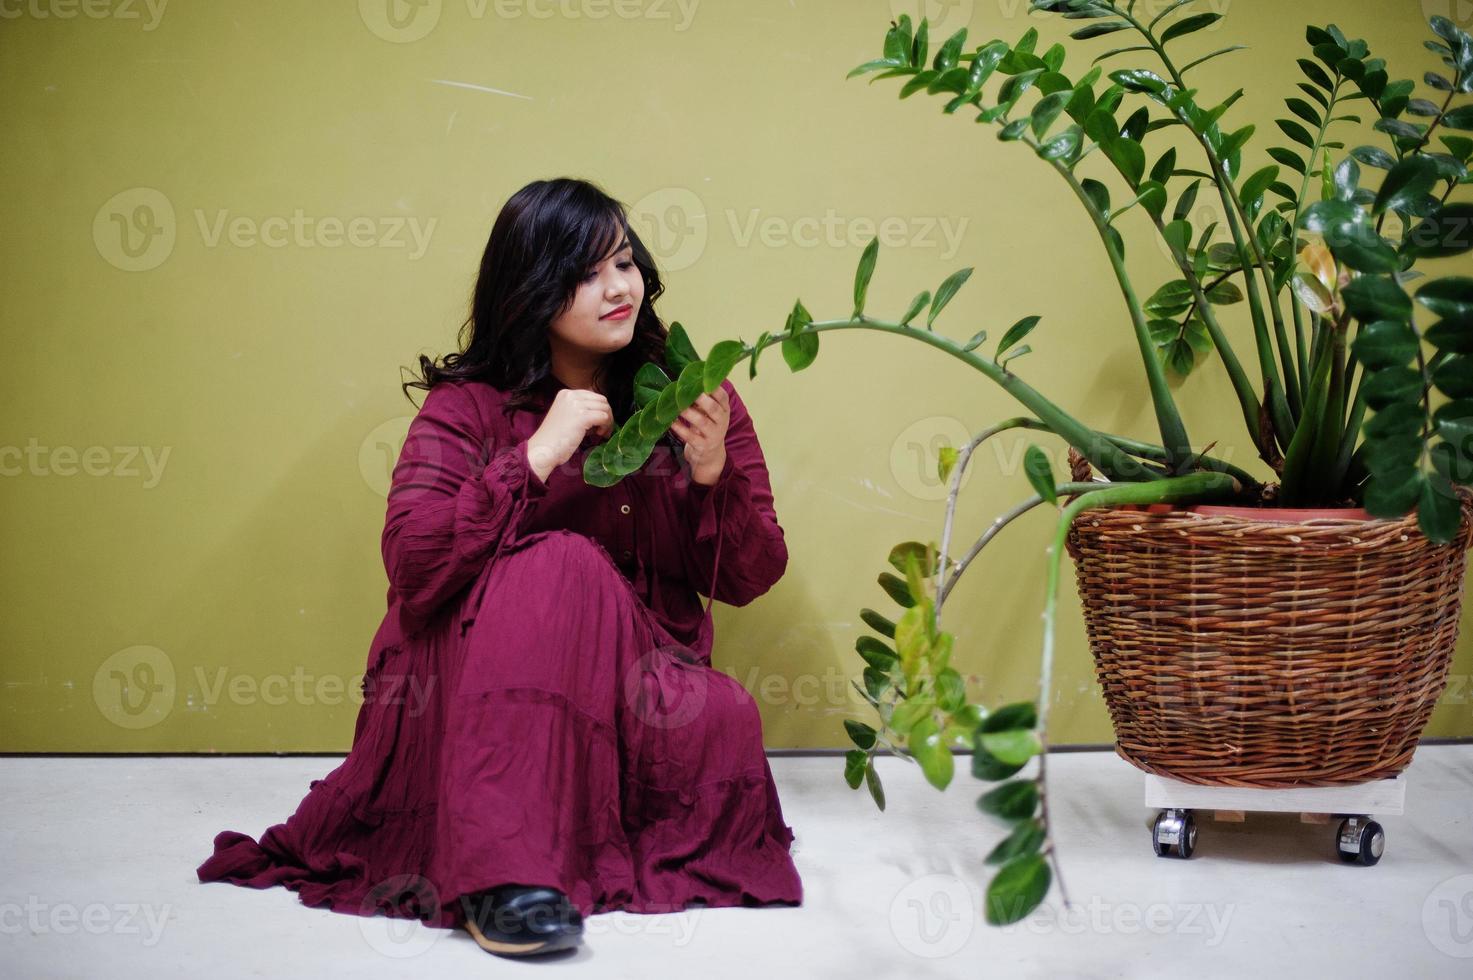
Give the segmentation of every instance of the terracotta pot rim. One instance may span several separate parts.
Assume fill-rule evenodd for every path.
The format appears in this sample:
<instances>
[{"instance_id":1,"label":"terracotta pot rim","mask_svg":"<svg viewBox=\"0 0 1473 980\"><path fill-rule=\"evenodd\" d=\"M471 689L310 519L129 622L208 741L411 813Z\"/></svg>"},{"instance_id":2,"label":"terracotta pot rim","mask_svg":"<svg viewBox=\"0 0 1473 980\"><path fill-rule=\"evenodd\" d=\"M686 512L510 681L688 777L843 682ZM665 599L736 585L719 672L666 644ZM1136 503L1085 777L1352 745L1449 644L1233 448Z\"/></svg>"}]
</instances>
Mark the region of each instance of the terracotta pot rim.
<instances>
[{"instance_id":1,"label":"terracotta pot rim","mask_svg":"<svg viewBox=\"0 0 1473 980\"><path fill-rule=\"evenodd\" d=\"M1126 505L1118 509L1157 514L1176 512L1196 513L1206 517L1231 517L1253 522L1297 524L1313 520L1336 520L1361 522L1386 520L1372 515L1363 508L1298 508L1231 506L1196 504L1192 505L1164 504Z\"/></svg>"}]
</instances>

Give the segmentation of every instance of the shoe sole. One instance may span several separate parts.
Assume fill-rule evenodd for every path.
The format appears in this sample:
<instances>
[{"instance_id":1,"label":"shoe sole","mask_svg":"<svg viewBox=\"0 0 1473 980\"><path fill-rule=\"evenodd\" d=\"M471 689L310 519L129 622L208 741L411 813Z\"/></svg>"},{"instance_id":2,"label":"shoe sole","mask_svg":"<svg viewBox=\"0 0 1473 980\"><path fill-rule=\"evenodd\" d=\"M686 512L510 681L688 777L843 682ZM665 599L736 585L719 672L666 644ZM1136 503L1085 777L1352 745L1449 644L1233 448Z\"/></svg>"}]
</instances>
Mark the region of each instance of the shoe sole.
<instances>
[{"instance_id":1,"label":"shoe sole","mask_svg":"<svg viewBox=\"0 0 1473 980\"><path fill-rule=\"evenodd\" d=\"M491 939L484 935L473 919L467 919L465 926L477 944L482 948L495 954L511 956L525 956L557 951L569 948L577 944L581 939L581 933L565 934L544 940L527 943L512 943Z\"/></svg>"}]
</instances>

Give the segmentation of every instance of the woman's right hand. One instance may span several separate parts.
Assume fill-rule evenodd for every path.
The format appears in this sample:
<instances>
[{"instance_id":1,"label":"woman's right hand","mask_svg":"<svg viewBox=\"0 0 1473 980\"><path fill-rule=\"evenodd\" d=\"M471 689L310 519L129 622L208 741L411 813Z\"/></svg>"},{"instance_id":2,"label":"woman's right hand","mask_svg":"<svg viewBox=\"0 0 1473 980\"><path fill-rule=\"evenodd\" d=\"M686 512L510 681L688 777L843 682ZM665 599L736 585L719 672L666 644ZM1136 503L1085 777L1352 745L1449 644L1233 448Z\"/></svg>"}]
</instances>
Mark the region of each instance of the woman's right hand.
<instances>
[{"instance_id":1,"label":"woman's right hand","mask_svg":"<svg viewBox=\"0 0 1473 980\"><path fill-rule=\"evenodd\" d=\"M571 458L591 430L607 437L613 434L614 424L612 410L606 397L591 389L563 388L558 390L540 426L528 439L529 462L536 475L545 483L553 470Z\"/></svg>"}]
</instances>

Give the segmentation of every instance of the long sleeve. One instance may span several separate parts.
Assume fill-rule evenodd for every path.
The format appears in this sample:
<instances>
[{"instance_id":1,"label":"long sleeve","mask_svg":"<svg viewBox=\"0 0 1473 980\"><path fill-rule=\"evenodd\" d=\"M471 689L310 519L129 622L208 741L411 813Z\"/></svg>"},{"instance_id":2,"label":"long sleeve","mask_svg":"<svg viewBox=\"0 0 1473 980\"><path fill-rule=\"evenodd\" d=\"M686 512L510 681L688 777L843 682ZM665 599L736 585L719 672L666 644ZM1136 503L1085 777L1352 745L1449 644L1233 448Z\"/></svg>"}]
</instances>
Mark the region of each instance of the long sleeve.
<instances>
[{"instance_id":1,"label":"long sleeve","mask_svg":"<svg viewBox=\"0 0 1473 980\"><path fill-rule=\"evenodd\" d=\"M432 387L411 426L393 471L381 548L390 585L409 611L426 619L471 581L518 529L525 505L547 493L547 486L530 467L525 439L512 443L486 432L471 394L460 383L443 382Z\"/></svg>"},{"instance_id":2,"label":"long sleeve","mask_svg":"<svg viewBox=\"0 0 1473 980\"><path fill-rule=\"evenodd\" d=\"M689 556L691 580L699 592L732 605L744 606L770 589L783 576L789 559L784 534L775 513L769 475L752 419L730 380L722 381L730 398L731 412L725 440L726 464L716 482L709 486L692 481L689 488L688 525L692 539Z\"/></svg>"}]
</instances>

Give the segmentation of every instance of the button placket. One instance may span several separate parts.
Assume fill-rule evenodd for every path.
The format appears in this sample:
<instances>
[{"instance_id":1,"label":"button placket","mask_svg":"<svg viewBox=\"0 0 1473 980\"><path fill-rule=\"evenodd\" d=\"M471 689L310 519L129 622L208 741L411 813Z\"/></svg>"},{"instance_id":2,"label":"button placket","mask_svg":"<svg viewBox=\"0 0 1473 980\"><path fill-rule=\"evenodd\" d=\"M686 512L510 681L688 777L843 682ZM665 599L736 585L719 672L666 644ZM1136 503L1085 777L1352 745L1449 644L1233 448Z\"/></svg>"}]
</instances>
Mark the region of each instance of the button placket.
<instances>
[{"instance_id":1,"label":"button placket","mask_svg":"<svg viewBox=\"0 0 1473 980\"><path fill-rule=\"evenodd\" d=\"M626 547L621 551L621 558L626 561L633 559L632 540L632 521L623 521L620 531L620 537L626 545L632 546ZM619 513L627 517L633 511L630 504L627 500L619 506Z\"/></svg>"}]
</instances>

